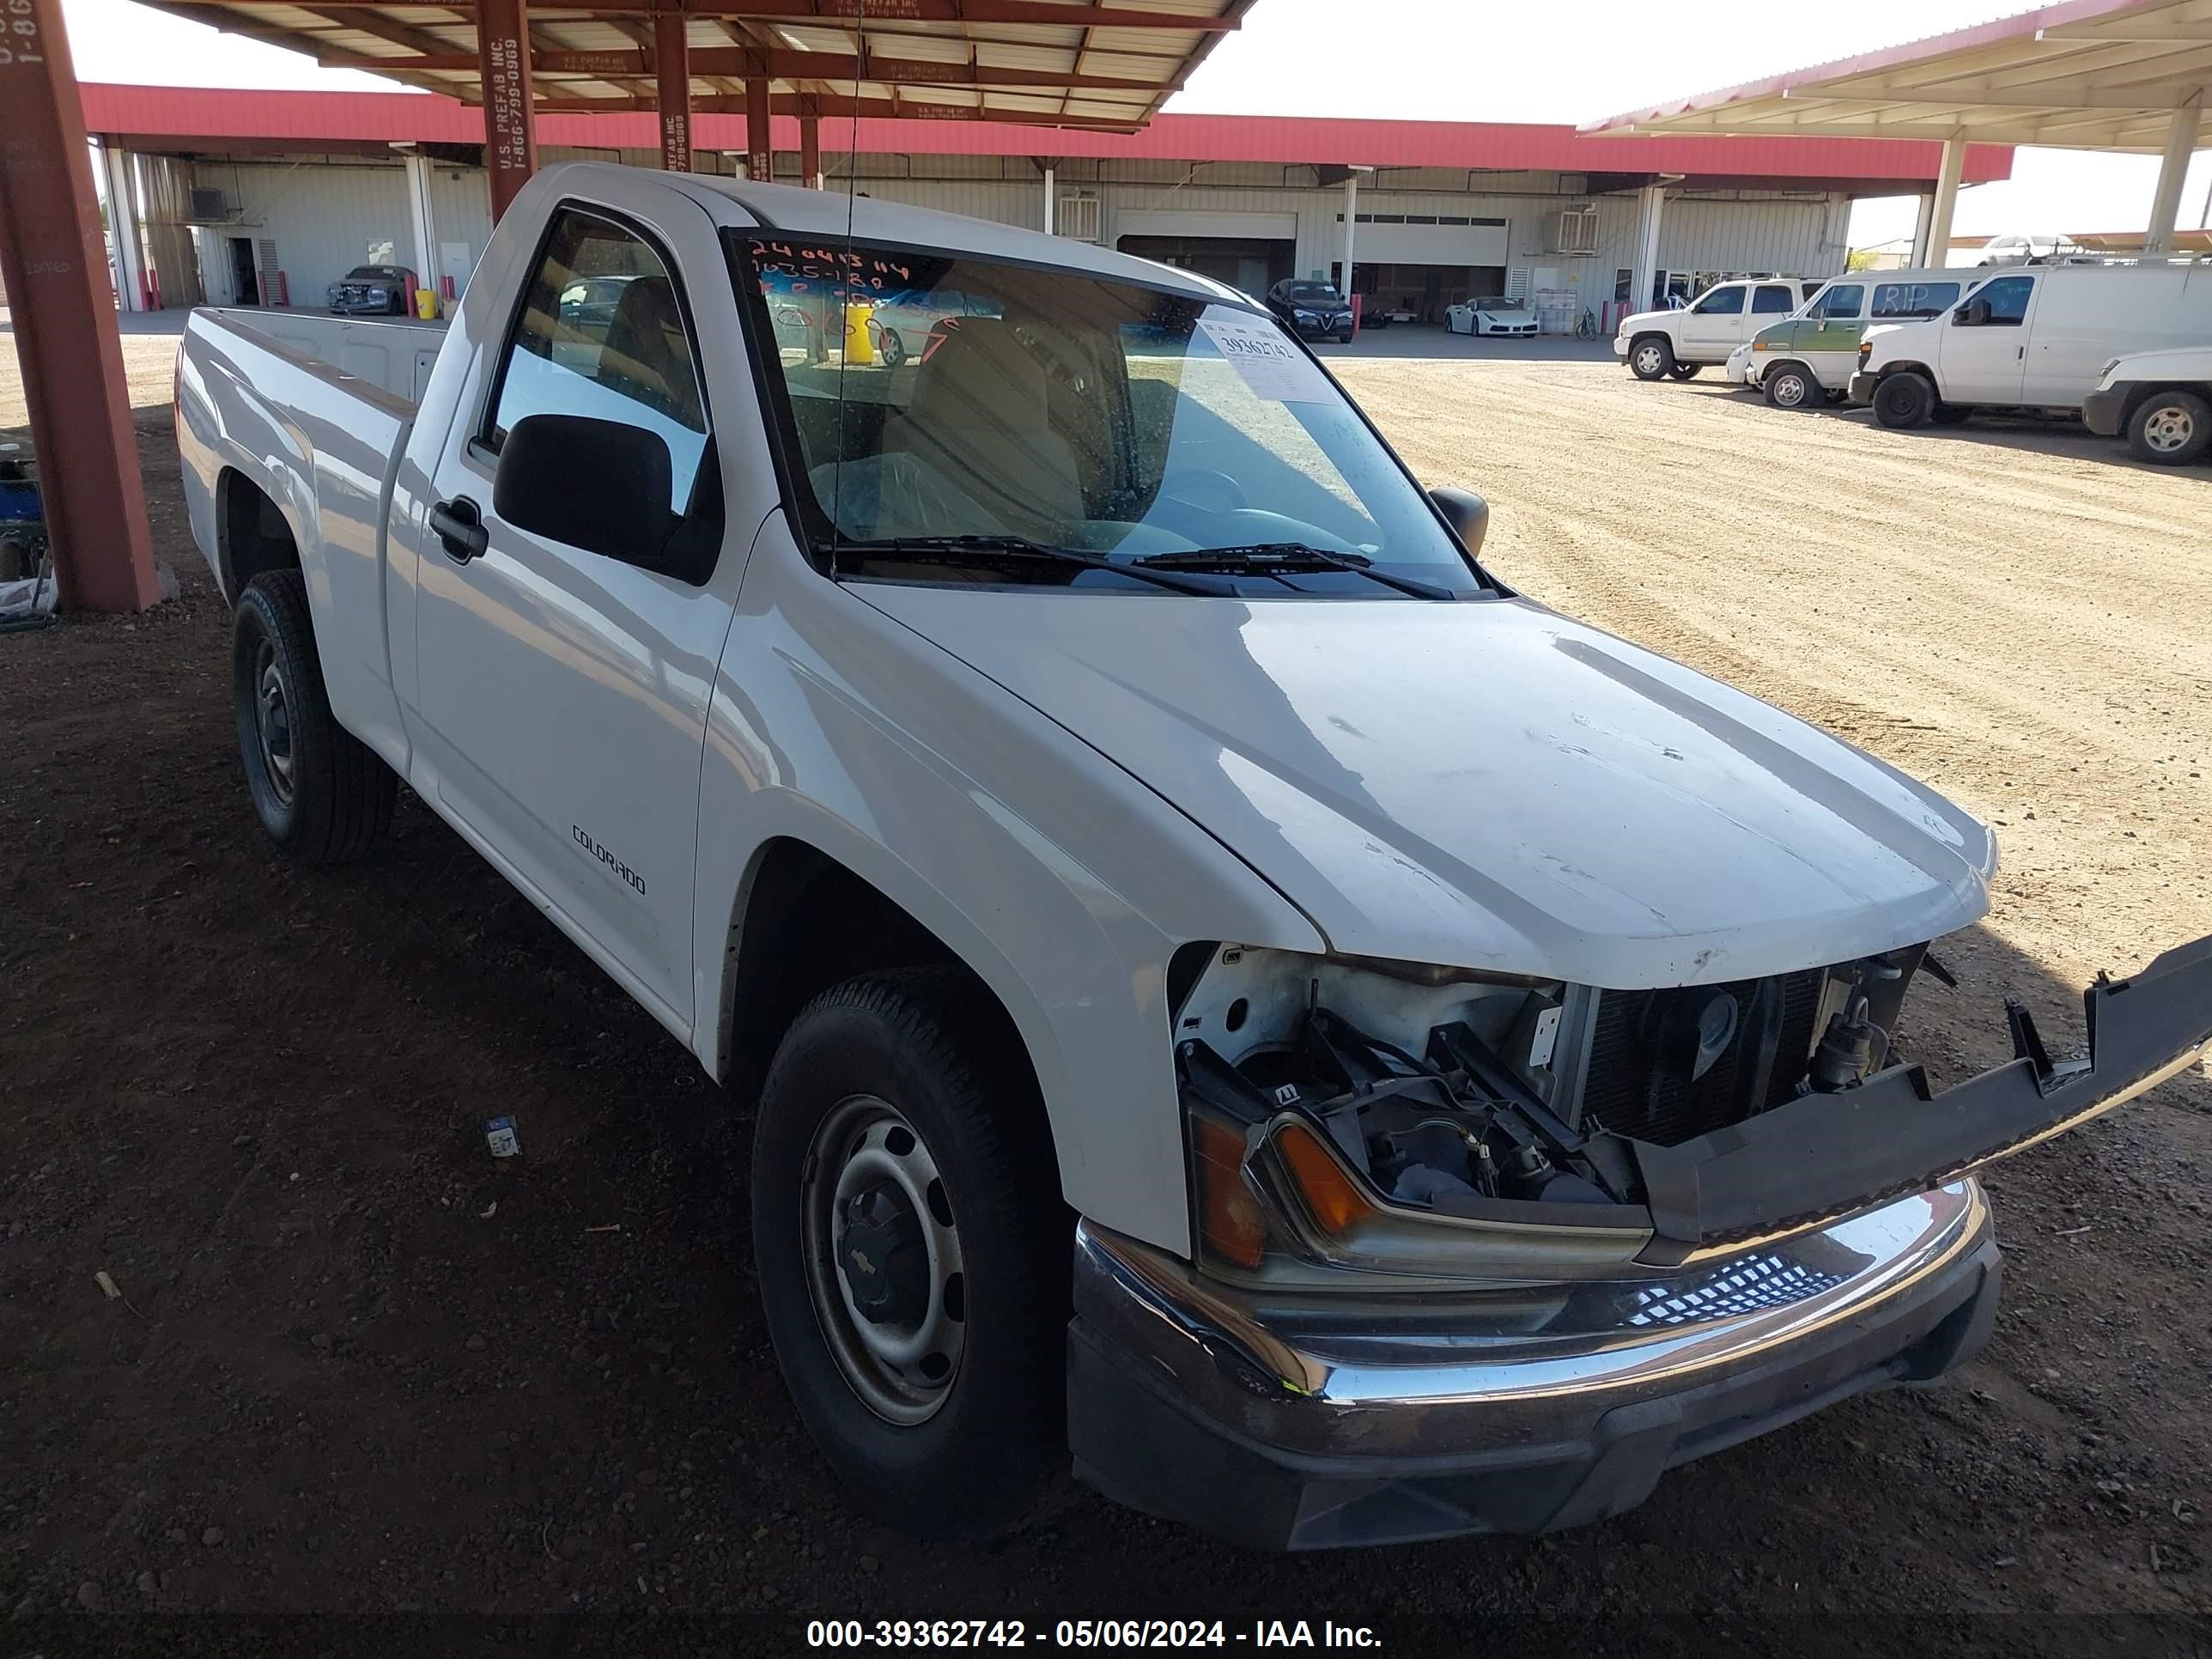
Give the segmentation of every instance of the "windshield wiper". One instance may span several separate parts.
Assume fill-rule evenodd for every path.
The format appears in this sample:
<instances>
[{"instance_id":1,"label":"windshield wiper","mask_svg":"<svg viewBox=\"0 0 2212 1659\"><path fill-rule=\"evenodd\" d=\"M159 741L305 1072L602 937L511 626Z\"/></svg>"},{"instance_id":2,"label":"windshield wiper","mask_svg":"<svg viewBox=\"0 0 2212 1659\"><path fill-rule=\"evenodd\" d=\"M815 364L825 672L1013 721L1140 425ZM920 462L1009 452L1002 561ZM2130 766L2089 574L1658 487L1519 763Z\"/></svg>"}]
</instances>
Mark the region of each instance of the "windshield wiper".
<instances>
[{"instance_id":1,"label":"windshield wiper","mask_svg":"<svg viewBox=\"0 0 2212 1659\"><path fill-rule=\"evenodd\" d=\"M1454 591L1417 579L1401 576L1375 567L1373 562L1362 554L1334 552L1300 543L1285 542L1197 550L1148 556L1133 561L1136 565L1153 568L1274 574L1288 570L1334 569L1354 573L1414 597L1455 602L1459 596Z\"/></svg>"},{"instance_id":2,"label":"windshield wiper","mask_svg":"<svg viewBox=\"0 0 2212 1659\"><path fill-rule=\"evenodd\" d=\"M953 564L1029 559L1109 571L1178 592L1205 596L1233 596L1235 590L1231 585L1144 567L1148 561L1121 562L1007 534L962 534L838 542L832 556L852 555L887 556L912 562Z\"/></svg>"}]
</instances>

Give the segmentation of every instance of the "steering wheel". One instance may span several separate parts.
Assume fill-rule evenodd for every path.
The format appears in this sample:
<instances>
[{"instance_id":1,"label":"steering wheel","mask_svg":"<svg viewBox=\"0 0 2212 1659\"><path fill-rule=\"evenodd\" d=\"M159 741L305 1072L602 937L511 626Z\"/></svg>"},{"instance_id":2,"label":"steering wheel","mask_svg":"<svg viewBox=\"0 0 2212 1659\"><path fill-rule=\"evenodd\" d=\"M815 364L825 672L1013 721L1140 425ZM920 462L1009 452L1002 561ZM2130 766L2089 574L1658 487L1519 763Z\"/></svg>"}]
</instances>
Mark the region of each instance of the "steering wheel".
<instances>
[{"instance_id":1,"label":"steering wheel","mask_svg":"<svg viewBox=\"0 0 2212 1659\"><path fill-rule=\"evenodd\" d=\"M1166 475L1162 480L1158 493L1160 497L1172 499L1179 504L1200 511L1240 511L1249 507L1249 497L1241 485L1228 474L1213 469L1193 468ZM1203 500L1193 501L1185 492L1185 485L1218 493L1227 498L1225 507L1210 508Z\"/></svg>"}]
</instances>

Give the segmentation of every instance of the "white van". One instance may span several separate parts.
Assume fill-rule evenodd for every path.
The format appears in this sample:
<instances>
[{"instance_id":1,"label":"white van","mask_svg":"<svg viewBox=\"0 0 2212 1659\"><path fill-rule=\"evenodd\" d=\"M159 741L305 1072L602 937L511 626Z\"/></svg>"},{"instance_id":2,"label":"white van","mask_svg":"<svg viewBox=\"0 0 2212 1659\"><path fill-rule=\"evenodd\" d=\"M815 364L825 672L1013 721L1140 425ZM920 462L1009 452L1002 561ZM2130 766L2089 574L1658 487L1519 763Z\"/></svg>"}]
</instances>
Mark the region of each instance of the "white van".
<instances>
[{"instance_id":1,"label":"white van","mask_svg":"<svg viewBox=\"0 0 2212 1659\"><path fill-rule=\"evenodd\" d=\"M1635 313L1623 319L1613 342L1614 355L1640 380L1690 379L1704 366L1725 364L1733 350L1762 326L1791 315L1822 286L1822 282L1793 277L1725 280L1706 289L1685 308Z\"/></svg>"},{"instance_id":2,"label":"white van","mask_svg":"<svg viewBox=\"0 0 2212 1659\"><path fill-rule=\"evenodd\" d=\"M2170 347L2212 343L2212 265L2163 264L2123 266L2081 265L2005 270L1992 275L1942 317L1891 328L1870 328L1860 349L1860 366L1847 387L1853 404L1872 406L1883 426L1905 429L1930 420L1956 421L1981 408L2027 408L2077 413L2114 356Z\"/></svg>"},{"instance_id":3,"label":"white van","mask_svg":"<svg viewBox=\"0 0 2212 1659\"><path fill-rule=\"evenodd\" d=\"M1784 409L1814 409L1826 401L1826 394L1841 394L1858 366L1859 345L1870 327L1931 319L1948 312L1991 273L1966 269L1907 269L1850 273L1826 283L1808 302L1788 318L1760 328L1729 356L1725 372L1729 381L1762 388L1769 404Z\"/></svg>"}]
</instances>

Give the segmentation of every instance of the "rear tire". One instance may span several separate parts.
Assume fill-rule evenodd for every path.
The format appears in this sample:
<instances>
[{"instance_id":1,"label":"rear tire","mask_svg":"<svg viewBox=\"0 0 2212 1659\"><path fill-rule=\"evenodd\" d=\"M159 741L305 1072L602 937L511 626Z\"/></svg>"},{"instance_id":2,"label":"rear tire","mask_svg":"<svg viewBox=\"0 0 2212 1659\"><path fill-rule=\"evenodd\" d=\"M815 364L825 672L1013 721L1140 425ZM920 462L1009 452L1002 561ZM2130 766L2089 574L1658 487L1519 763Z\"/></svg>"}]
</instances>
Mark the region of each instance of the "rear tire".
<instances>
[{"instance_id":1,"label":"rear tire","mask_svg":"<svg viewBox=\"0 0 2212 1659\"><path fill-rule=\"evenodd\" d=\"M881 330L878 349L878 357L884 367L895 369L902 364L908 356L902 338L895 329L884 328Z\"/></svg>"},{"instance_id":2,"label":"rear tire","mask_svg":"<svg viewBox=\"0 0 2212 1659\"><path fill-rule=\"evenodd\" d=\"M2179 465L2200 460L2212 447L2212 404L2196 393L2179 390L2151 393L2130 416L2127 430L2129 447L2136 458L2158 465Z\"/></svg>"},{"instance_id":3,"label":"rear tire","mask_svg":"<svg viewBox=\"0 0 2212 1659\"><path fill-rule=\"evenodd\" d=\"M1937 401L1932 382L1924 375L1914 371L1899 371L1883 377L1873 397L1873 407L1878 422L1886 428L1905 431L1927 422Z\"/></svg>"},{"instance_id":4,"label":"rear tire","mask_svg":"<svg viewBox=\"0 0 2212 1659\"><path fill-rule=\"evenodd\" d=\"M1073 1231L1060 1191L1044 1113L1012 1030L964 969L932 966L861 976L816 997L784 1035L762 1093L751 1172L753 1241L759 1283L776 1357L801 1419L858 1507L881 1522L921 1537L981 1537L1008 1531L1053 1505L1066 1486L1065 1354Z\"/></svg>"},{"instance_id":5,"label":"rear tire","mask_svg":"<svg viewBox=\"0 0 2212 1659\"><path fill-rule=\"evenodd\" d=\"M1676 366L1670 343L1662 336L1644 336L1631 343L1627 362L1636 378L1649 382L1662 380L1673 373Z\"/></svg>"},{"instance_id":6,"label":"rear tire","mask_svg":"<svg viewBox=\"0 0 2212 1659\"><path fill-rule=\"evenodd\" d=\"M1702 365L1675 361L1671 365L1668 372L1675 380L1685 381L1695 378L1699 372Z\"/></svg>"},{"instance_id":7,"label":"rear tire","mask_svg":"<svg viewBox=\"0 0 2212 1659\"><path fill-rule=\"evenodd\" d=\"M1770 407L1796 410L1811 410L1825 404L1824 390L1811 373L1798 363L1786 362L1768 368L1760 385L1765 402Z\"/></svg>"},{"instance_id":8,"label":"rear tire","mask_svg":"<svg viewBox=\"0 0 2212 1659\"><path fill-rule=\"evenodd\" d=\"M240 594L235 612L233 649L234 715L250 793L264 828L282 851L305 864L331 864L364 857L389 835L398 780L380 758L339 725L332 715L320 669L303 574L296 569L280 569L257 575Z\"/></svg>"}]
</instances>

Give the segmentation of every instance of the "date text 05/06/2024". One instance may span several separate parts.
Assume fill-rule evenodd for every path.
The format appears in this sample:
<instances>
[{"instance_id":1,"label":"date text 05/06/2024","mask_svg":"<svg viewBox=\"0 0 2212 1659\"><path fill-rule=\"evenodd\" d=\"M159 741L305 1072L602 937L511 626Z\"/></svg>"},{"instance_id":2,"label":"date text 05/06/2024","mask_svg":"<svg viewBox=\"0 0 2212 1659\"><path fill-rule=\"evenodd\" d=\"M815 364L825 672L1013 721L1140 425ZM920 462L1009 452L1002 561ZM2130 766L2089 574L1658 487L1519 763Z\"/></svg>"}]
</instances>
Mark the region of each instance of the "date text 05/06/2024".
<instances>
[{"instance_id":1,"label":"date text 05/06/2024","mask_svg":"<svg viewBox=\"0 0 2212 1659\"><path fill-rule=\"evenodd\" d=\"M1219 1620L1059 1620L1050 1624L1010 1619L853 1620L809 1620L805 1635L808 1647L822 1649L1092 1649L1244 1648L1261 1649L1378 1649L1384 1644L1379 1633L1369 1626L1320 1620L1262 1620L1237 1627Z\"/></svg>"}]
</instances>

